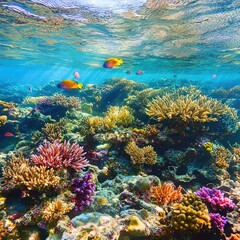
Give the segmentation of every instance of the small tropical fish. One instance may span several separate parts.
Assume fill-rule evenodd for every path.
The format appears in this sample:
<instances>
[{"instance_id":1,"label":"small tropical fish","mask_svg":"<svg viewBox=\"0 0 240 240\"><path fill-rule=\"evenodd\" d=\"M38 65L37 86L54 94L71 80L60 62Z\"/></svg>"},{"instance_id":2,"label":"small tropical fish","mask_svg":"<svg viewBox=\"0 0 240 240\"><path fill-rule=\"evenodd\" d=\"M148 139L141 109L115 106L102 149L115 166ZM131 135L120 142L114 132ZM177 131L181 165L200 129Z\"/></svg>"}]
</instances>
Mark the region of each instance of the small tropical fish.
<instances>
[{"instance_id":1,"label":"small tropical fish","mask_svg":"<svg viewBox=\"0 0 240 240\"><path fill-rule=\"evenodd\" d=\"M104 68L113 68L121 65L122 63L123 65L123 61L122 59L114 58L110 58L106 60L103 65Z\"/></svg>"},{"instance_id":2,"label":"small tropical fish","mask_svg":"<svg viewBox=\"0 0 240 240\"><path fill-rule=\"evenodd\" d=\"M82 89L83 85L82 83L79 83L75 81L71 80L64 80L56 86L59 86L57 87L68 90L73 89Z\"/></svg>"},{"instance_id":3,"label":"small tropical fish","mask_svg":"<svg viewBox=\"0 0 240 240\"><path fill-rule=\"evenodd\" d=\"M218 77L216 76L218 75L214 74L212 75L212 79L214 79Z\"/></svg>"},{"instance_id":4,"label":"small tropical fish","mask_svg":"<svg viewBox=\"0 0 240 240\"><path fill-rule=\"evenodd\" d=\"M14 135L14 134L10 132L7 132L3 135L6 137L13 137Z\"/></svg>"},{"instance_id":5,"label":"small tropical fish","mask_svg":"<svg viewBox=\"0 0 240 240\"><path fill-rule=\"evenodd\" d=\"M144 73L144 71L142 70L137 70L136 74L139 75L145 74Z\"/></svg>"},{"instance_id":6,"label":"small tropical fish","mask_svg":"<svg viewBox=\"0 0 240 240\"><path fill-rule=\"evenodd\" d=\"M32 87L30 87L28 88L31 93L32 91Z\"/></svg>"},{"instance_id":7,"label":"small tropical fish","mask_svg":"<svg viewBox=\"0 0 240 240\"><path fill-rule=\"evenodd\" d=\"M73 74L75 78L78 78L76 79L80 78L80 76L79 72L75 71Z\"/></svg>"},{"instance_id":8,"label":"small tropical fish","mask_svg":"<svg viewBox=\"0 0 240 240\"><path fill-rule=\"evenodd\" d=\"M127 72L126 70L126 74L129 74L130 76L131 72L129 69Z\"/></svg>"}]
</instances>

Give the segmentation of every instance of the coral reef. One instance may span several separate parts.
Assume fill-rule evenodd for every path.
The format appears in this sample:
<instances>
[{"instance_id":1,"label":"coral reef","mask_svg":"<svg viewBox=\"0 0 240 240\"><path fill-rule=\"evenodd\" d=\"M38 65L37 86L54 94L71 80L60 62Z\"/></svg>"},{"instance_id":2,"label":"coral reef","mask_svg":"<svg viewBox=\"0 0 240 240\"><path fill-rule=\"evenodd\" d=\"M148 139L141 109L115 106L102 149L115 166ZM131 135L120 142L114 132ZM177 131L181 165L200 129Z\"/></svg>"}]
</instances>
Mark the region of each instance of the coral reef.
<instances>
[{"instance_id":1,"label":"coral reef","mask_svg":"<svg viewBox=\"0 0 240 240\"><path fill-rule=\"evenodd\" d=\"M6 115L2 115L1 117L0 115L0 126L4 125L5 124L7 120L7 116Z\"/></svg>"},{"instance_id":2,"label":"coral reef","mask_svg":"<svg viewBox=\"0 0 240 240\"><path fill-rule=\"evenodd\" d=\"M64 143L60 143L59 140L56 140L53 142L46 141L37 148L38 154L35 154L31 155L32 160L34 164L41 165L58 169L59 168L71 168L75 170L76 171L80 171L87 166L88 162L85 158L84 156L85 154L82 147L74 143L75 144L71 144L65 140Z\"/></svg>"},{"instance_id":3,"label":"coral reef","mask_svg":"<svg viewBox=\"0 0 240 240\"><path fill-rule=\"evenodd\" d=\"M157 159L157 155L152 146L148 146L141 148L138 147L134 141L132 141L127 145L125 149L126 153L130 156L131 162L133 164L148 164L152 165L156 163Z\"/></svg>"},{"instance_id":4,"label":"coral reef","mask_svg":"<svg viewBox=\"0 0 240 240\"><path fill-rule=\"evenodd\" d=\"M150 196L156 204L160 206L165 205L171 204L177 202L179 202L182 198L181 190L182 190L181 186L178 187L177 190L175 190L173 184L167 183L163 183L162 185L154 186L153 185L150 189Z\"/></svg>"},{"instance_id":5,"label":"coral reef","mask_svg":"<svg viewBox=\"0 0 240 240\"><path fill-rule=\"evenodd\" d=\"M224 231L224 226L226 225L227 221L226 217L221 216L219 213L211 213L209 214L210 218L211 226L219 229L222 231Z\"/></svg>"}]
</instances>

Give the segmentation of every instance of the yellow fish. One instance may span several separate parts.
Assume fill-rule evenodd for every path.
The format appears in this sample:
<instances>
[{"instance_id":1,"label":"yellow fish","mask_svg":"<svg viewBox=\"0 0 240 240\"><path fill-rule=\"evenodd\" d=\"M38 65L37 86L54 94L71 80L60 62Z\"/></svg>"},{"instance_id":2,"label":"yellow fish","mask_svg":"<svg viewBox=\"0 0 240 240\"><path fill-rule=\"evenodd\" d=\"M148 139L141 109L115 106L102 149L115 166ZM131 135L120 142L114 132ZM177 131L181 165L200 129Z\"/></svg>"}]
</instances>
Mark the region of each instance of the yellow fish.
<instances>
[{"instance_id":1,"label":"yellow fish","mask_svg":"<svg viewBox=\"0 0 240 240\"><path fill-rule=\"evenodd\" d=\"M112 68L117 66L121 66L119 65L123 64L123 60L122 59L114 58L110 58L106 60L103 65L104 68Z\"/></svg>"},{"instance_id":2,"label":"yellow fish","mask_svg":"<svg viewBox=\"0 0 240 240\"><path fill-rule=\"evenodd\" d=\"M82 83L79 83L75 81L71 80L64 80L56 86L59 86L57 87L68 90L73 89L82 89L83 85Z\"/></svg>"}]
</instances>

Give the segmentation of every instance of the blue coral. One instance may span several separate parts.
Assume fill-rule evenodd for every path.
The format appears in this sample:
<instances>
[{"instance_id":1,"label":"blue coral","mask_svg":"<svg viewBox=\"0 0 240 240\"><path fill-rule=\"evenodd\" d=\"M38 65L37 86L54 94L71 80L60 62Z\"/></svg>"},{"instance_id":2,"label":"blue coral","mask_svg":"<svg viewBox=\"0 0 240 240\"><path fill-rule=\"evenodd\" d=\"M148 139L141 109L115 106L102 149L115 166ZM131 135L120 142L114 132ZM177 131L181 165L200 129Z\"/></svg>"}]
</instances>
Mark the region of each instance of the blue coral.
<instances>
[{"instance_id":1,"label":"blue coral","mask_svg":"<svg viewBox=\"0 0 240 240\"><path fill-rule=\"evenodd\" d=\"M75 195L74 199L75 205L75 210L77 211L81 211L83 210L90 205L93 200L92 196L93 196L95 189L95 185L93 181L92 180L92 175L93 174L89 173L85 175L84 175L82 179L77 178L73 180L72 189L72 191Z\"/></svg>"}]
</instances>

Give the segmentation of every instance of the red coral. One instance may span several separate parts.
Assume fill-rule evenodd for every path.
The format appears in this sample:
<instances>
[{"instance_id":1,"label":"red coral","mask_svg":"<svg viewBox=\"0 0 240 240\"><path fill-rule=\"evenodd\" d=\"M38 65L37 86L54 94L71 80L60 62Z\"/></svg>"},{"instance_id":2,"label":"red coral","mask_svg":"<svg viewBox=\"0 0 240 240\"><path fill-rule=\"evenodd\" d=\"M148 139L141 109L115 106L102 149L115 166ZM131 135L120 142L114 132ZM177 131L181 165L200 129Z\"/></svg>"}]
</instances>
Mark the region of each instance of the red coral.
<instances>
[{"instance_id":1,"label":"red coral","mask_svg":"<svg viewBox=\"0 0 240 240\"><path fill-rule=\"evenodd\" d=\"M37 148L39 155L32 154L34 155L31 156L33 163L34 163L38 165L42 165L55 168L61 168L70 167L74 169L76 171L80 171L85 167L87 166L88 162L84 156L85 154L83 151L83 147L82 147L77 144L71 144L67 141L64 141L64 143L60 143L58 139L53 142L46 141L41 145Z\"/></svg>"}]
</instances>

